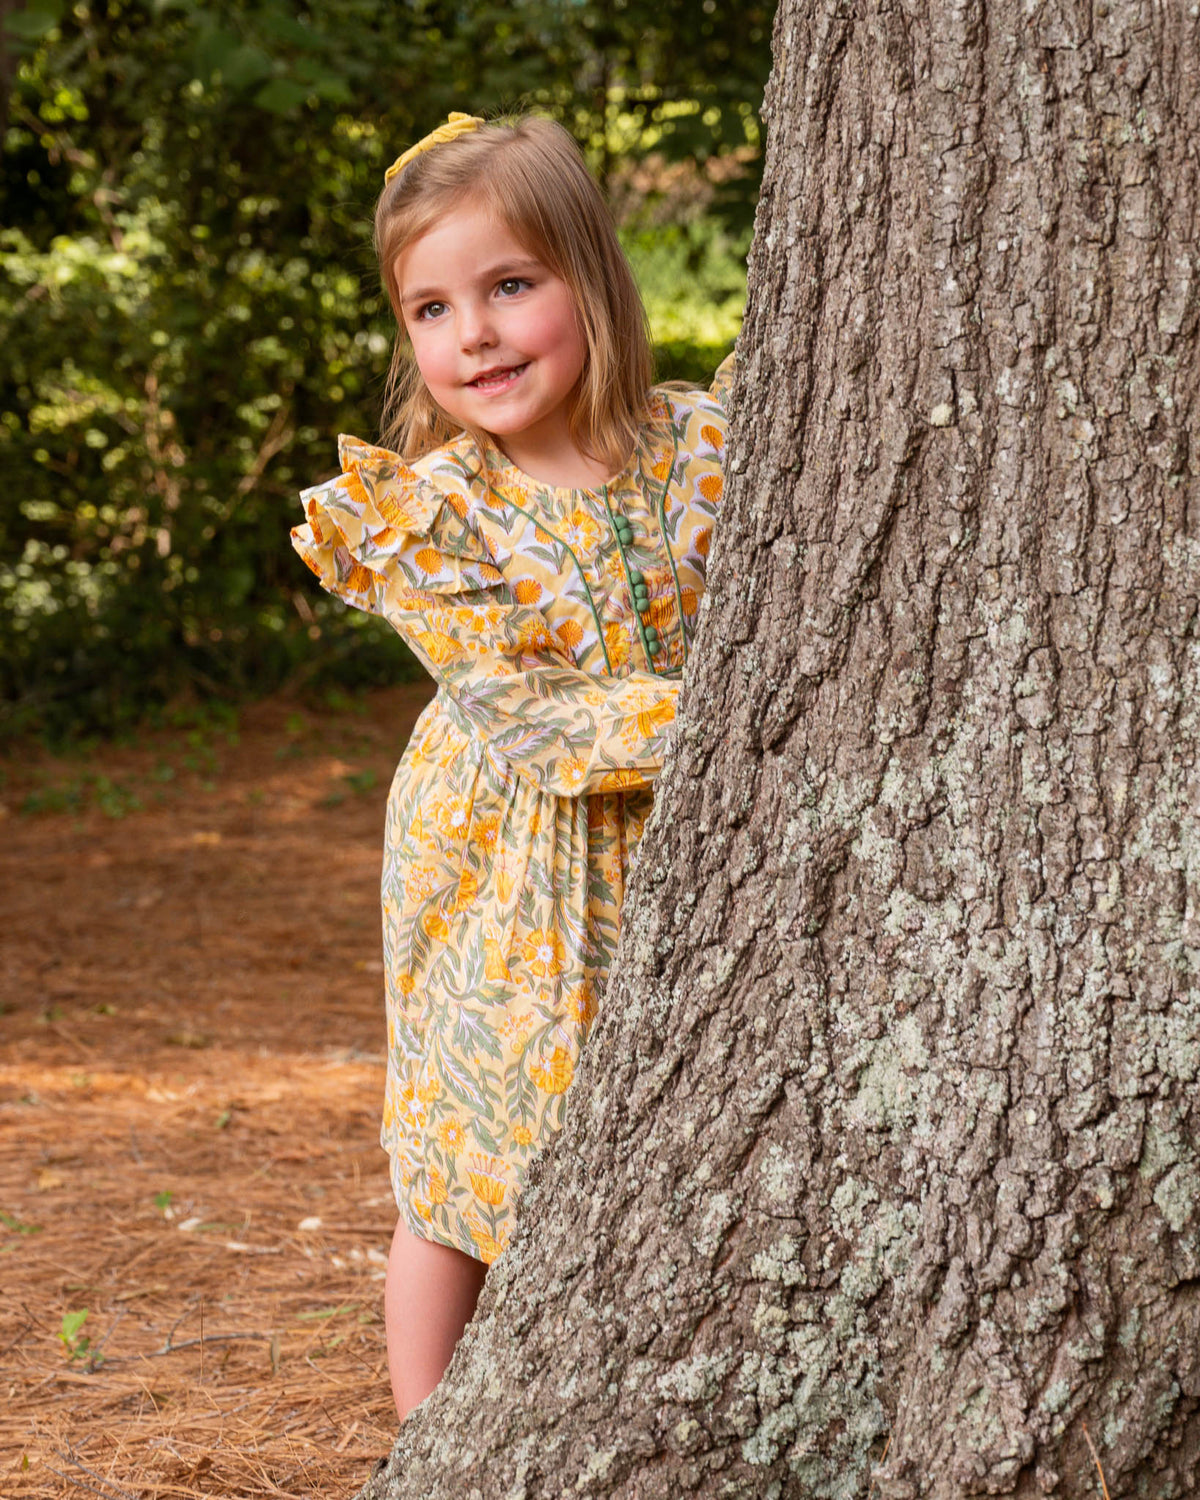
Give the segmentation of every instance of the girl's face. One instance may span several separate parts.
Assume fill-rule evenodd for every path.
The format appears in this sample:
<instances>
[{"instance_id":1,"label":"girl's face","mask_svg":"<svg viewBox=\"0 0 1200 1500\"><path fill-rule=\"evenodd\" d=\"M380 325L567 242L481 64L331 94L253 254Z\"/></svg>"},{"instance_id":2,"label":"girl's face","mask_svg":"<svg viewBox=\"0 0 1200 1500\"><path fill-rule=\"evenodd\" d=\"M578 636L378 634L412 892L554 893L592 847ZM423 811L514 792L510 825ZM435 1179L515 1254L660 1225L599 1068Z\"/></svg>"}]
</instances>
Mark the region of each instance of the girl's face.
<instances>
[{"instance_id":1,"label":"girl's face","mask_svg":"<svg viewBox=\"0 0 1200 1500\"><path fill-rule=\"evenodd\" d=\"M583 369L587 346L567 283L553 273L489 212L465 207L448 214L398 256L395 269L403 319L420 373L432 397L456 423L489 433L512 461L538 478L563 467L576 453L568 432L569 400Z\"/></svg>"}]
</instances>

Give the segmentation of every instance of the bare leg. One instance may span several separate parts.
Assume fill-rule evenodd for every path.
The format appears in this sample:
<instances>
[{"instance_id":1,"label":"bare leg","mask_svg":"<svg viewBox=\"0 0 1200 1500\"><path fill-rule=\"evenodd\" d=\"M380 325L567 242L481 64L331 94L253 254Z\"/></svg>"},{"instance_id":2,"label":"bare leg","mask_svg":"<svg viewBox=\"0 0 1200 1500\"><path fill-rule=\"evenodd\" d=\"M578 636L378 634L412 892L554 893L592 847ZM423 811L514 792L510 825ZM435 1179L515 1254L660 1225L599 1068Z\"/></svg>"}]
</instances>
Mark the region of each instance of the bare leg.
<instances>
[{"instance_id":1,"label":"bare leg","mask_svg":"<svg viewBox=\"0 0 1200 1500\"><path fill-rule=\"evenodd\" d=\"M486 1265L461 1251L413 1235L402 1220L396 1226L389 1257L385 1287L385 1324L389 1372L394 1400L401 1420L436 1387L472 1314L488 1270Z\"/></svg>"}]
</instances>

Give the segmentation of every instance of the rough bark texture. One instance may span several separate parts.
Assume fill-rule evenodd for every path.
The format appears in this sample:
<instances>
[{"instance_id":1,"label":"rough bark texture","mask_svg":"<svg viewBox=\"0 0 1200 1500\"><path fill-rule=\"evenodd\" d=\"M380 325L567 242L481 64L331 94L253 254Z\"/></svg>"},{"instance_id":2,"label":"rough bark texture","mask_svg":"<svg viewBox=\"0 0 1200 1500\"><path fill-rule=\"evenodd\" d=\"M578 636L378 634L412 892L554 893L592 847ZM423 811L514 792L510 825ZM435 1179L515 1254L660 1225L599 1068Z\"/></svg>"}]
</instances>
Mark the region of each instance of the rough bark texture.
<instances>
[{"instance_id":1,"label":"rough bark texture","mask_svg":"<svg viewBox=\"0 0 1200 1500\"><path fill-rule=\"evenodd\" d=\"M899 1497L1098 1494L1086 1422L1113 1496L1190 1496L1200 1487L1200 776L1196 764L1200 671L1200 270L1200 23L1193 0L782 1L768 109L770 141L736 407L731 481L700 651L629 906L618 968L561 1137L537 1170L523 1221L442 1388L407 1424L374 1496L858 1496Z\"/></svg>"}]
</instances>

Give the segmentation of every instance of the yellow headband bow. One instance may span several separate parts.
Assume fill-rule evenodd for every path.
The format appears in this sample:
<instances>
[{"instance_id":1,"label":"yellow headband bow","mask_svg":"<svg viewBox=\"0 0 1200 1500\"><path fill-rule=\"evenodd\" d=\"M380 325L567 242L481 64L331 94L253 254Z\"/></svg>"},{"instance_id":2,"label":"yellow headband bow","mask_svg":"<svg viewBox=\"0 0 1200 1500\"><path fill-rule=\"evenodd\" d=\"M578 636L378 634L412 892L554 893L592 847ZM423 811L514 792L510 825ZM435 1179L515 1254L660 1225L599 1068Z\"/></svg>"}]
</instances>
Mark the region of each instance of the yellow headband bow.
<instances>
[{"instance_id":1,"label":"yellow headband bow","mask_svg":"<svg viewBox=\"0 0 1200 1500\"><path fill-rule=\"evenodd\" d=\"M385 185L399 173L417 156L437 145L450 141L461 135L475 130L486 122L482 118L455 111L450 113L445 123L439 126L401 154L385 172Z\"/></svg>"}]
</instances>

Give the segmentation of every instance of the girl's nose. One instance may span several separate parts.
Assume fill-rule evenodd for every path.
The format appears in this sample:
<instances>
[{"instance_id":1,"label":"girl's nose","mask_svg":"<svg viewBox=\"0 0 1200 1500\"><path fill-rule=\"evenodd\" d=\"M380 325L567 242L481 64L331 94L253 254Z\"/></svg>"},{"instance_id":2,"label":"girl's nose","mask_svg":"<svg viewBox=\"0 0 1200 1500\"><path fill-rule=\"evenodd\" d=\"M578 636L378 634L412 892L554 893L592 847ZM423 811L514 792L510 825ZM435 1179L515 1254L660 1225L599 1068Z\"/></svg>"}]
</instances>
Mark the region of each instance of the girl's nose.
<instances>
[{"instance_id":1,"label":"girl's nose","mask_svg":"<svg viewBox=\"0 0 1200 1500\"><path fill-rule=\"evenodd\" d=\"M464 351L469 352L477 349L490 347L496 343L494 324L486 304L469 305L461 310L458 328L460 342Z\"/></svg>"}]
</instances>

